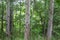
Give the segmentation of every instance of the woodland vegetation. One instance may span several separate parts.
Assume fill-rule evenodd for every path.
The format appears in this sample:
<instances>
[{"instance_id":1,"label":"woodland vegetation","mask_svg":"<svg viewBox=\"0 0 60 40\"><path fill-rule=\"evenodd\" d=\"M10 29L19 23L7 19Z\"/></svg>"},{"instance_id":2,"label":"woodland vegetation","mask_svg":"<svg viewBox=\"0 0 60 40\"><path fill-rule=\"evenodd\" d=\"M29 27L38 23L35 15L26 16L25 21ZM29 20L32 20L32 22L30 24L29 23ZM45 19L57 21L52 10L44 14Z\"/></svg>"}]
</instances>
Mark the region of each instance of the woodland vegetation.
<instances>
[{"instance_id":1,"label":"woodland vegetation","mask_svg":"<svg viewBox=\"0 0 60 40\"><path fill-rule=\"evenodd\" d=\"M0 40L60 40L60 0L0 0Z\"/></svg>"}]
</instances>

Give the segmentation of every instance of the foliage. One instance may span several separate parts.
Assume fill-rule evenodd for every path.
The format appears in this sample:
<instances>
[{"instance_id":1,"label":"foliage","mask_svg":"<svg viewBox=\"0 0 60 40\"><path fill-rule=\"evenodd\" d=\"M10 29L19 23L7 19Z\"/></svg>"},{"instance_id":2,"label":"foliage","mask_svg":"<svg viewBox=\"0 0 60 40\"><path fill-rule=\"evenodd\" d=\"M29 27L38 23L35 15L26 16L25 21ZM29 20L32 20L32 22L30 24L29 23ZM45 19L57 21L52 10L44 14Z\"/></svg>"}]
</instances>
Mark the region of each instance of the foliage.
<instances>
[{"instance_id":1,"label":"foliage","mask_svg":"<svg viewBox=\"0 0 60 40\"><path fill-rule=\"evenodd\" d=\"M43 38L44 32L44 27L45 29L45 36L46 38L46 34L48 23L48 12L49 8L48 10L49 4L48 6L49 1L48 0L44 1L46 0L41 0L37 1L38 0L31 2L31 15L30 13L31 17L30 15L31 19L30 18L31 24L30 26L31 30L31 35L30 33L31 37L31 40L38 40L39 35L40 35L40 39L43 40L44 36ZM25 20L25 2L21 2L21 5L20 2L17 1L17 4L14 0L13 3L15 2L15 4L13 4L13 31L12 29L13 33L12 35L13 39L18 40L23 40L24 38L24 34ZM55 0L54 14L54 18L53 23L54 24L53 27L53 33L52 40L58 40L56 39L60 40L59 36L60 38L60 30L59 32L60 28L60 1L59 0ZM6 1L4 0L2 4L2 2L0 2L0 11L2 11L3 11L3 9L4 7L3 19L3 30L4 30L2 33L0 30L1 35L0 34L0 39L2 40L4 37L6 40ZM0 29L1 31L1 26L2 28L1 23L1 18L2 20L1 15L2 17L2 12L1 12L0 13ZM12 2L12 1L11 0L11 2ZM3 5L3 8L2 7ZM2 38L2 36L3 36L3 37Z\"/></svg>"}]
</instances>

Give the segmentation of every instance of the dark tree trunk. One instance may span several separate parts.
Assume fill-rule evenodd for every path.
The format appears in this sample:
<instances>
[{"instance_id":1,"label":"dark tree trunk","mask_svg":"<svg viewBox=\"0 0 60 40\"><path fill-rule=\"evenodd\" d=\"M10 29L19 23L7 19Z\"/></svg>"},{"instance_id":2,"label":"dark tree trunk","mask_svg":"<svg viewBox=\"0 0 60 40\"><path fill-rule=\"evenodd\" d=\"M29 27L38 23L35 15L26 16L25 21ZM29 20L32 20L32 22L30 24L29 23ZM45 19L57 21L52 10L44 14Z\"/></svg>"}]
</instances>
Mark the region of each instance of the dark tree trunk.
<instances>
[{"instance_id":1,"label":"dark tree trunk","mask_svg":"<svg viewBox=\"0 0 60 40\"><path fill-rule=\"evenodd\" d=\"M2 0L2 4L1 8L2 6L1 15L2 13L1 22L1 30L3 33L3 19L4 9L3 4L3 0Z\"/></svg>"}]
</instances>

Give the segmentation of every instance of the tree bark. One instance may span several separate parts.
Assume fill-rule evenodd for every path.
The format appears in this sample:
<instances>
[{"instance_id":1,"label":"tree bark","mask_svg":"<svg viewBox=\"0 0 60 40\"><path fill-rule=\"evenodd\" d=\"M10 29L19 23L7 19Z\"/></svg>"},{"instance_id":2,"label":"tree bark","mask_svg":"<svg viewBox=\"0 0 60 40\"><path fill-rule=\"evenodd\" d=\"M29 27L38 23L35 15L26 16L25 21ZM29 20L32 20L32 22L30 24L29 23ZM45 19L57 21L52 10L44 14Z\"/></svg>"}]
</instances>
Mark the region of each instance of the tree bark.
<instances>
[{"instance_id":1,"label":"tree bark","mask_svg":"<svg viewBox=\"0 0 60 40\"><path fill-rule=\"evenodd\" d=\"M50 0L49 11L49 15L48 24L47 35L47 40L51 40L52 32L53 23L53 19L54 7L54 0Z\"/></svg>"},{"instance_id":2,"label":"tree bark","mask_svg":"<svg viewBox=\"0 0 60 40\"><path fill-rule=\"evenodd\" d=\"M29 39L30 35L29 37L30 33L30 0L26 0L26 10L25 21L25 40L29 40Z\"/></svg>"},{"instance_id":3,"label":"tree bark","mask_svg":"<svg viewBox=\"0 0 60 40\"><path fill-rule=\"evenodd\" d=\"M6 32L9 37L11 36L12 26L13 26L12 21L12 17L13 13L12 4L11 0L7 0L7 7L6 11L7 9L6 19L7 23Z\"/></svg>"},{"instance_id":4,"label":"tree bark","mask_svg":"<svg viewBox=\"0 0 60 40\"><path fill-rule=\"evenodd\" d=\"M3 0L0 1L2 1L2 4L1 8L2 6L1 10L2 8L1 13L2 14L1 21L1 30L3 33L3 19L4 9L3 4Z\"/></svg>"},{"instance_id":5,"label":"tree bark","mask_svg":"<svg viewBox=\"0 0 60 40\"><path fill-rule=\"evenodd\" d=\"M10 0L7 0L7 12L6 16L7 26L6 31L7 35L10 35Z\"/></svg>"}]
</instances>

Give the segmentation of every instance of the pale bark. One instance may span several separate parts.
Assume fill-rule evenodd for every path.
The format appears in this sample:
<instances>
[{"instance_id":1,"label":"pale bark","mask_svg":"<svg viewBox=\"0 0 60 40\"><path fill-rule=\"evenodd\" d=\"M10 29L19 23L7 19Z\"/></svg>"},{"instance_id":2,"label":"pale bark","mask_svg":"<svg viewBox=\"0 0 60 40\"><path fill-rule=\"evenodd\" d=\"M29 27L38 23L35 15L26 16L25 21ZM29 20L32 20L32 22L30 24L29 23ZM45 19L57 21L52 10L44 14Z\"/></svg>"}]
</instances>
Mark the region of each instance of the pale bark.
<instances>
[{"instance_id":1,"label":"pale bark","mask_svg":"<svg viewBox=\"0 0 60 40\"><path fill-rule=\"evenodd\" d=\"M53 23L53 19L54 7L54 0L50 0L49 10L49 14L48 25L47 36L47 40L51 40L52 33Z\"/></svg>"},{"instance_id":2,"label":"pale bark","mask_svg":"<svg viewBox=\"0 0 60 40\"><path fill-rule=\"evenodd\" d=\"M6 17L7 27L6 28L6 32L8 36L11 36L11 32L13 24L12 23L12 14L13 16L12 4L11 0L7 0L7 4L6 11L7 12Z\"/></svg>"},{"instance_id":3,"label":"pale bark","mask_svg":"<svg viewBox=\"0 0 60 40\"><path fill-rule=\"evenodd\" d=\"M30 0L26 0L26 9L25 20L25 39L23 40L29 40L30 30Z\"/></svg>"},{"instance_id":4,"label":"pale bark","mask_svg":"<svg viewBox=\"0 0 60 40\"><path fill-rule=\"evenodd\" d=\"M7 35L10 35L10 0L7 0L7 8L6 6L7 10L6 18L7 24L6 31Z\"/></svg>"}]
</instances>

